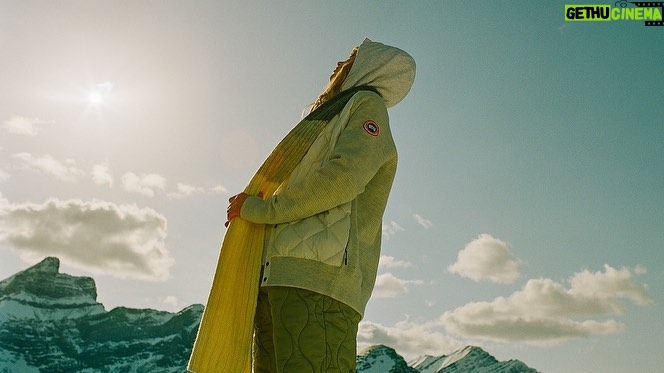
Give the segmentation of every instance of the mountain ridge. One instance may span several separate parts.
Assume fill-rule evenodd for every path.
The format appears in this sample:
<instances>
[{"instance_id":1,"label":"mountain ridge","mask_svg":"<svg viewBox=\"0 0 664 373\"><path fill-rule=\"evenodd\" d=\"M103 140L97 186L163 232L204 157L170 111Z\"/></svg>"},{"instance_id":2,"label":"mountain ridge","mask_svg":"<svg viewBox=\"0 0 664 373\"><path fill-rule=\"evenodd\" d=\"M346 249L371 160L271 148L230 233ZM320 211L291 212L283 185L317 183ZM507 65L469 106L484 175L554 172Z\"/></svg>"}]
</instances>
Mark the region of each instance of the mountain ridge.
<instances>
[{"instance_id":1,"label":"mountain ridge","mask_svg":"<svg viewBox=\"0 0 664 373\"><path fill-rule=\"evenodd\" d=\"M480 347L476 346L467 346L448 355L435 356L425 355L414 360L409 363L419 373L457 373L464 372L487 373L537 373L538 371L529 367L521 361L513 359L501 362Z\"/></svg>"},{"instance_id":2,"label":"mountain ridge","mask_svg":"<svg viewBox=\"0 0 664 373\"><path fill-rule=\"evenodd\" d=\"M97 300L96 285L93 278L73 276L59 272L60 260L50 256L37 264L0 281L0 373L21 372L29 373L42 371L55 372L185 372L204 306L197 304L189 306L176 313L151 309L140 309L117 307L108 311ZM449 355L434 356L424 355L408 363L392 347L377 344L362 351L357 355L357 373L456 373L461 372L494 373L533 373L538 372L517 360L499 362L487 352L476 346L468 346Z\"/></svg>"}]
</instances>

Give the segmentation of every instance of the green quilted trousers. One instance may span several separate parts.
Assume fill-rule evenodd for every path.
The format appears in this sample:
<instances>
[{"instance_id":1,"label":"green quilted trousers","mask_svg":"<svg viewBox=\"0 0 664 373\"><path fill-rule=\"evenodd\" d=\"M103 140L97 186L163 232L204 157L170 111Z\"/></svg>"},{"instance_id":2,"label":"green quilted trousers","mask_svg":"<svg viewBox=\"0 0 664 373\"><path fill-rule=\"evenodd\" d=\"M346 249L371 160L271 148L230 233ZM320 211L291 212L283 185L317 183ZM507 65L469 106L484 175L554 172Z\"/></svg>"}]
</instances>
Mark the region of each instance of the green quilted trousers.
<instances>
[{"instance_id":1,"label":"green quilted trousers","mask_svg":"<svg viewBox=\"0 0 664 373\"><path fill-rule=\"evenodd\" d=\"M253 373L346 373L355 372L356 358L356 338L360 316L357 312L348 306L329 297L303 289L284 287L264 287L259 293L255 319L254 354Z\"/></svg>"}]
</instances>

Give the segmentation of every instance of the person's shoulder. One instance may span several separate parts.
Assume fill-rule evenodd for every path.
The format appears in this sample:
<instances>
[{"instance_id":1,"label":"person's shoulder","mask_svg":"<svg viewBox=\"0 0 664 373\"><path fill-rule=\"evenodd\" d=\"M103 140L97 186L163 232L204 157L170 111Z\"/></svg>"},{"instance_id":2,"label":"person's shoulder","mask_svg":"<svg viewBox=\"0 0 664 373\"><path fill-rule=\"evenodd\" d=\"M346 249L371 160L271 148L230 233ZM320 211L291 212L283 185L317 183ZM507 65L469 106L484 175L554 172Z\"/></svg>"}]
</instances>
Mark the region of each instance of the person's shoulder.
<instances>
[{"instance_id":1,"label":"person's shoulder","mask_svg":"<svg viewBox=\"0 0 664 373\"><path fill-rule=\"evenodd\" d=\"M377 93L373 91L367 90L361 90L354 95L351 100L351 106L353 109L364 108L371 108L373 109L387 112L387 107L385 102L381 96Z\"/></svg>"},{"instance_id":2,"label":"person's shoulder","mask_svg":"<svg viewBox=\"0 0 664 373\"><path fill-rule=\"evenodd\" d=\"M377 93L371 90L366 89L368 90L361 90L356 93L353 97L355 100L370 101L379 101L384 103L384 101L382 97Z\"/></svg>"}]
</instances>

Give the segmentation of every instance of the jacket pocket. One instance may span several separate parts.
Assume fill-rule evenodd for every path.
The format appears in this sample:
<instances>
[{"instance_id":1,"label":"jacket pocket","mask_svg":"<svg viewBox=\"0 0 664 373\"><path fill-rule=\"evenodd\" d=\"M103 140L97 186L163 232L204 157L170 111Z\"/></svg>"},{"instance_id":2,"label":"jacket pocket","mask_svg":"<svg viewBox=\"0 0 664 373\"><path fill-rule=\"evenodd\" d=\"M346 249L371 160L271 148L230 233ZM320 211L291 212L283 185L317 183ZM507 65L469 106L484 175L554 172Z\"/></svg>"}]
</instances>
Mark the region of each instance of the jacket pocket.
<instances>
[{"instance_id":1,"label":"jacket pocket","mask_svg":"<svg viewBox=\"0 0 664 373\"><path fill-rule=\"evenodd\" d=\"M349 239L351 202L332 209L298 221L277 225L272 233L268 247L268 257L275 256L283 256L315 260L329 265L340 266L347 260L346 255L347 246Z\"/></svg>"}]
</instances>

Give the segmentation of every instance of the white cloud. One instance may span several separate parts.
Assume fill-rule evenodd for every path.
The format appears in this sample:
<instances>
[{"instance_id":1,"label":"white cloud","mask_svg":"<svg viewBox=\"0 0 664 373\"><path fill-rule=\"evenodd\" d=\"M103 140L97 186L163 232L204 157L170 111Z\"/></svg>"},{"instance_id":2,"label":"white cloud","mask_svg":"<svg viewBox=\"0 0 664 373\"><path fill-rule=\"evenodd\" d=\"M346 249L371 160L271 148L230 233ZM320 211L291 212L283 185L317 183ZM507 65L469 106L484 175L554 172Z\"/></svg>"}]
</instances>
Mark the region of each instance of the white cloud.
<instances>
[{"instance_id":1,"label":"white cloud","mask_svg":"<svg viewBox=\"0 0 664 373\"><path fill-rule=\"evenodd\" d=\"M433 225L433 223L429 220L416 213L412 215L416 222L426 229L428 229L432 227Z\"/></svg>"},{"instance_id":2,"label":"white cloud","mask_svg":"<svg viewBox=\"0 0 664 373\"><path fill-rule=\"evenodd\" d=\"M381 344L387 345L393 348L406 359L410 359L423 354L438 355L446 351L453 351L461 348L463 344L447 335L436 323L415 323L408 320L397 322L394 326L387 326L369 321L363 321L359 324L357 337L358 343L358 347L361 349L372 345Z\"/></svg>"},{"instance_id":3,"label":"white cloud","mask_svg":"<svg viewBox=\"0 0 664 373\"><path fill-rule=\"evenodd\" d=\"M168 197L171 198L178 199L188 197L193 195L202 194L206 192L205 188L193 186L188 184L178 183L177 186L177 190L168 194Z\"/></svg>"},{"instance_id":4,"label":"white cloud","mask_svg":"<svg viewBox=\"0 0 664 373\"><path fill-rule=\"evenodd\" d=\"M176 296L175 296L170 295L165 297L161 300L163 304L173 306L175 306L179 304L179 302Z\"/></svg>"},{"instance_id":5,"label":"white cloud","mask_svg":"<svg viewBox=\"0 0 664 373\"><path fill-rule=\"evenodd\" d=\"M641 305L647 304L651 302L651 298L648 296L646 287L642 284L636 283L632 281L632 271L628 268L615 269L608 265L604 265L604 272L592 272L585 270L574 275L570 280L571 286L570 292L574 295L591 298L595 297L605 301L609 301L616 298L624 298L629 299L635 303ZM643 266L638 266L633 269L635 275L643 275L646 271Z\"/></svg>"},{"instance_id":6,"label":"white cloud","mask_svg":"<svg viewBox=\"0 0 664 373\"><path fill-rule=\"evenodd\" d=\"M375 298L392 298L404 293L408 292L408 286L413 285L420 285L424 282L420 280L406 280L400 279L389 273L378 275L376 281L372 295Z\"/></svg>"},{"instance_id":7,"label":"white cloud","mask_svg":"<svg viewBox=\"0 0 664 373\"><path fill-rule=\"evenodd\" d=\"M646 270L641 266L617 269L605 264L604 271L592 272L585 270L571 276L567 287L548 279L532 279L520 290L507 297L499 297L490 302L473 302L444 313L438 320L415 322L407 319L392 326L387 326L366 320L360 323L358 334L358 347L362 348L377 344L389 345L403 355L413 357L423 354L438 355L442 352L455 350L467 344L482 344L481 340L508 343L519 343L545 346L558 343L569 339L618 333L625 329L624 325L611 317L624 313L625 309L621 302L630 301L638 305L650 304L653 300L647 293L645 285L636 282L633 277ZM426 306L434 305L432 301L427 301Z\"/></svg>"},{"instance_id":8,"label":"white cloud","mask_svg":"<svg viewBox=\"0 0 664 373\"><path fill-rule=\"evenodd\" d=\"M46 124L50 124L54 121L48 121L37 118L30 118L22 116L13 116L13 117L3 122L3 126L5 130L9 133L13 134L29 136L35 136L39 134L39 125Z\"/></svg>"},{"instance_id":9,"label":"white cloud","mask_svg":"<svg viewBox=\"0 0 664 373\"><path fill-rule=\"evenodd\" d=\"M187 306L187 305L180 301L177 297L172 295L167 295L169 296L159 298L159 302L162 304L163 308L164 309L171 312L177 312L181 310L185 307Z\"/></svg>"},{"instance_id":10,"label":"white cloud","mask_svg":"<svg viewBox=\"0 0 664 373\"><path fill-rule=\"evenodd\" d=\"M139 208L134 205L117 205L109 202L72 200L64 201L52 199L42 204L15 204L5 203L0 208L0 240L18 251L21 257L28 262L33 262L41 259L45 256L54 255L66 260L73 265L95 273L110 275L123 278L127 277L150 280L165 280L174 261L165 248L165 241L167 230L165 217L150 208Z\"/></svg>"},{"instance_id":11,"label":"white cloud","mask_svg":"<svg viewBox=\"0 0 664 373\"><path fill-rule=\"evenodd\" d=\"M389 223L382 222L382 234L388 239L392 236L396 234L397 232L404 231L404 227L403 229L399 224L394 221L390 221Z\"/></svg>"},{"instance_id":12,"label":"white cloud","mask_svg":"<svg viewBox=\"0 0 664 373\"><path fill-rule=\"evenodd\" d=\"M218 185L212 188L212 192L217 193L228 193L228 189L224 186L222 185Z\"/></svg>"},{"instance_id":13,"label":"white cloud","mask_svg":"<svg viewBox=\"0 0 664 373\"><path fill-rule=\"evenodd\" d=\"M405 268L412 267L412 263L405 261L401 260L397 260L392 256L386 256L384 255L380 257L379 263L379 267L382 268Z\"/></svg>"},{"instance_id":14,"label":"white cloud","mask_svg":"<svg viewBox=\"0 0 664 373\"><path fill-rule=\"evenodd\" d=\"M114 178L110 169L108 165L104 163L93 165L91 173L93 182L100 185L107 185L112 188L114 183Z\"/></svg>"},{"instance_id":15,"label":"white cloud","mask_svg":"<svg viewBox=\"0 0 664 373\"><path fill-rule=\"evenodd\" d=\"M12 157L21 163L20 167L26 168L53 176L62 181L74 181L80 176L84 175L84 171L78 168L75 161L70 159L60 161L49 155L35 156L26 152L13 154Z\"/></svg>"},{"instance_id":16,"label":"white cloud","mask_svg":"<svg viewBox=\"0 0 664 373\"><path fill-rule=\"evenodd\" d=\"M122 181L124 189L130 192L140 193L148 197L153 197L158 189L162 191L166 188L166 180L163 176L156 174L146 174L138 175L131 172L127 172L122 176Z\"/></svg>"},{"instance_id":17,"label":"white cloud","mask_svg":"<svg viewBox=\"0 0 664 373\"><path fill-rule=\"evenodd\" d=\"M465 248L458 253L457 261L448 267L449 271L477 281L486 280L497 283L513 283L519 276L519 266L520 262L510 251L506 243L487 234L481 234L478 238L467 244Z\"/></svg>"},{"instance_id":18,"label":"white cloud","mask_svg":"<svg viewBox=\"0 0 664 373\"><path fill-rule=\"evenodd\" d=\"M624 329L624 325L613 319L600 320L624 313L624 307L621 301L627 299L639 305L647 304L652 301L646 290L645 285L634 282L632 276L632 270L627 268L615 269L606 264L604 272L581 271L570 278L570 288L549 279L532 279L520 290L507 297L499 297L490 302L474 302L444 313L441 318L441 323L451 332L467 337L509 342L520 342L538 344L547 344L556 343L567 339L617 333Z\"/></svg>"}]
</instances>

